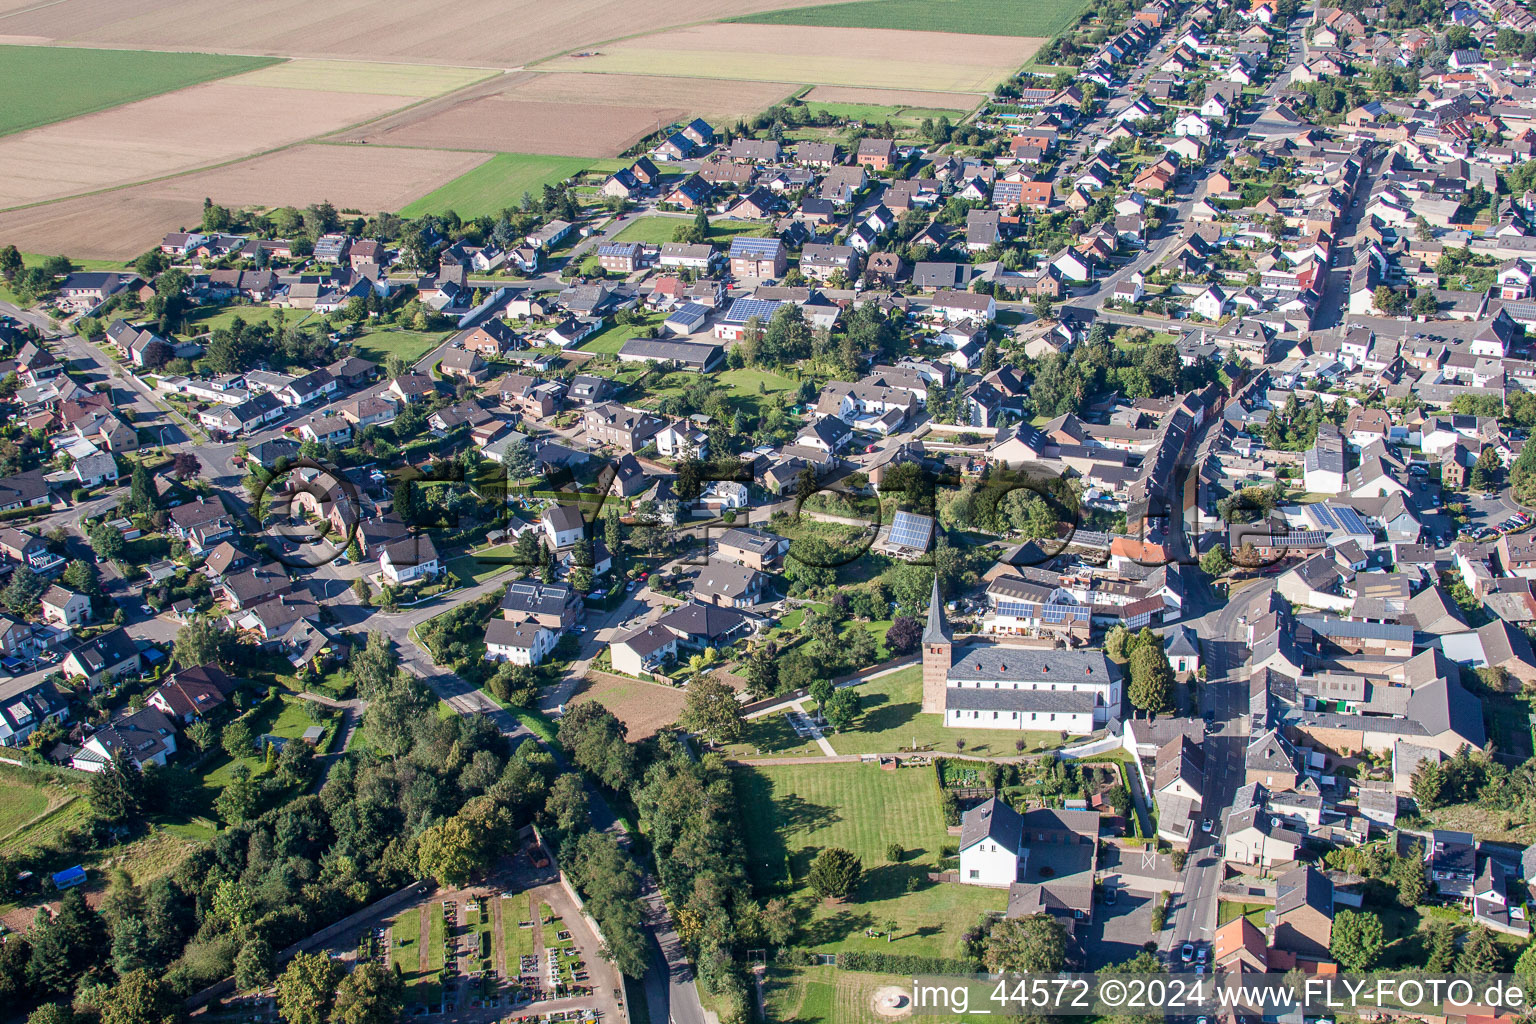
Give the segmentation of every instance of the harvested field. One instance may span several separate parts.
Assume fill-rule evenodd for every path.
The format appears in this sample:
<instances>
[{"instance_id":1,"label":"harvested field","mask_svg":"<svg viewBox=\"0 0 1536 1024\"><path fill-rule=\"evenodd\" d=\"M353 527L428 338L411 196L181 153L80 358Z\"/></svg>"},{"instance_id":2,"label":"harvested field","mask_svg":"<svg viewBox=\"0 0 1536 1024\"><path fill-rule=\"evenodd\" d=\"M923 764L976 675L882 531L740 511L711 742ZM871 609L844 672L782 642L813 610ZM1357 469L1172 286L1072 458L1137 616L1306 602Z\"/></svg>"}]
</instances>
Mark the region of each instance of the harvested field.
<instances>
[{"instance_id":1,"label":"harvested field","mask_svg":"<svg viewBox=\"0 0 1536 1024\"><path fill-rule=\"evenodd\" d=\"M676 722L683 709L685 690L680 688L628 679L604 673L591 672L572 702L590 699L602 704L627 726L627 739L635 741L654 735L661 729Z\"/></svg>"},{"instance_id":2,"label":"harvested field","mask_svg":"<svg viewBox=\"0 0 1536 1024\"><path fill-rule=\"evenodd\" d=\"M294 60L271 66L243 76L242 81L251 85L333 93L361 93L409 98L431 97L462 88L499 73L491 69L358 61L320 60Z\"/></svg>"},{"instance_id":3,"label":"harvested field","mask_svg":"<svg viewBox=\"0 0 1536 1024\"><path fill-rule=\"evenodd\" d=\"M594 157L618 155L649 133L694 116L731 120L754 114L787 97L796 87L788 84L583 74L522 74L505 76L483 86L410 109L337 137L342 140L435 148L491 150L512 153L544 153Z\"/></svg>"},{"instance_id":4,"label":"harvested field","mask_svg":"<svg viewBox=\"0 0 1536 1024\"><path fill-rule=\"evenodd\" d=\"M0 134L21 131L247 71L271 62L270 58L229 56L214 54L171 54L114 50L88 50L6 45L0 47Z\"/></svg>"},{"instance_id":5,"label":"harvested field","mask_svg":"<svg viewBox=\"0 0 1536 1024\"><path fill-rule=\"evenodd\" d=\"M125 188L0 213L0 238L28 252L62 253L89 259L130 259L157 243L166 232L198 225L204 196L224 205L302 206L328 199L338 207L369 211L394 210L460 176L485 160L486 154L377 147L303 145L227 166Z\"/></svg>"},{"instance_id":6,"label":"harvested field","mask_svg":"<svg viewBox=\"0 0 1536 1024\"><path fill-rule=\"evenodd\" d=\"M136 187L15 210L0 212L0 239L25 251L63 253L85 259L129 260L157 244L166 232L181 229L196 229L201 220L202 199L165 199L144 197Z\"/></svg>"},{"instance_id":7,"label":"harvested field","mask_svg":"<svg viewBox=\"0 0 1536 1024\"><path fill-rule=\"evenodd\" d=\"M486 160L486 154L369 146L305 145L231 165L136 188L136 192L168 199L211 197L221 205L304 206L327 199L339 208L370 212L394 210L464 174Z\"/></svg>"},{"instance_id":8,"label":"harvested field","mask_svg":"<svg viewBox=\"0 0 1536 1024\"><path fill-rule=\"evenodd\" d=\"M983 94L963 95L954 93L870 88L857 88L833 86L816 86L801 99L807 107L814 107L818 104L865 104L903 108L923 108L968 111L979 104L985 98Z\"/></svg>"},{"instance_id":9,"label":"harvested field","mask_svg":"<svg viewBox=\"0 0 1536 1024\"><path fill-rule=\"evenodd\" d=\"M967 35L950 33L746 24L712 24L693 26L605 45L592 57L563 56L545 65L543 69L732 79L972 93L989 90L1029 59L1046 40L1040 38Z\"/></svg>"},{"instance_id":10,"label":"harvested field","mask_svg":"<svg viewBox=\"0 0 1536 1024\"><path fill-rule=\"evenodd\" d=\"M447 6L397 0L337 0L319 5L310 0L271 0L255 5L233 5L224 0L55 0L0 14L0 34L90 45L126 46L166 50L217 50L292 56L394 59L431 63L475 63L504 68L615 38L659 31L676 25L803 5L805 0L702 0L688 5L612 0L470 0ZM1 12L15 0L0 0Z\"/></svg>"},{"instance_id":11,"label":"harvested field","mask_svg":"<svg viewBox=\"0 0 1536 1024\"><path fill-rule=\"evenodd\" d=\"M0 207L12 207L150 179L212 165L296 142L385 113L402 105L402 97L354 92L305 92L247 84L243 76L201 85L0 139ZM239 111L238 130L231 130L231 111Z\"/></svg>"}]
</instances>

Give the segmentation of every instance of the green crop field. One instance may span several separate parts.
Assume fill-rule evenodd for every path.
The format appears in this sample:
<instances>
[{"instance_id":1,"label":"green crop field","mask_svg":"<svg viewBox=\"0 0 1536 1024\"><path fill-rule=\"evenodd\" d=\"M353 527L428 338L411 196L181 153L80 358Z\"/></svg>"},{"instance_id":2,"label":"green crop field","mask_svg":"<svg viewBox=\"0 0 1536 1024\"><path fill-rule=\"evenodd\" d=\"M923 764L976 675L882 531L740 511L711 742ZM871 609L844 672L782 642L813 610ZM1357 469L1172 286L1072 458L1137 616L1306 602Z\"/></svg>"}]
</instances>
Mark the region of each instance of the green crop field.
<instances>
[{"instance_id":1,"label":"green crop field","mask_svg":"<svg viewBox=\"0 0 1536 1024\"><path fill-rule=\"evenodd\" d=\"M959 951L963 933L984 914L1004 909L1007 897L1003 891L927 882L927 873L939 869L941 847L953 843L944 825L934 771L927 766L885 771L874 765L838 763L742 768L734 776L750 870L760 892L786 892L808 904L812 915L797 944L822 952L857 949L905 954L952 956ZM862 858L864 881L845 903L829 906L816 899L803 882L818 852L833 845L848 849ZM869 922L899 921L894 941L864 935ZM900 864L886 861L887 845L899 843L905 851ZM914 891L908 891L908 878L919 878Z\"/></svg>"},{"instance_id":2,"label":"green crop field","mask_svg":"<svg viewBox=\"0 0 1536 1024\"><path fill-rule=\"evenodd\" d=\"M143 99L182 88L278 63L278 58L197 53L177 53L56 47L3 45L0 54L0 134L13 133Z\"/></svg>"},{"instance_id":3,"label":"green crop field","mask_svg":"<svg viewBox=\"0 0 1536 1024\"><path fill-rule=\"evenodd\" d=\"M1086 5L1082 0L1054 0L1025 4L1015 0L854 0L854 2L764 12L728 20L746 23L935 31L985 35L1036 37L1052 37L1073 23Z\"/></svg>"},{"instance_id":4,"label":"green crop field","mask_svg":"<svg viewBox=\"0 0 1536 1024\"><path fill-rule=\"evenodd\" d=\"M450 209L466 219L482 216L495 216L505 209L518 206L525 192L538 197L545 185L556 185L593 164L590 158L564 156L500 153L472 170L413 202L400 212L408 217L447 213Z\"/></svg>"}]
</instances>

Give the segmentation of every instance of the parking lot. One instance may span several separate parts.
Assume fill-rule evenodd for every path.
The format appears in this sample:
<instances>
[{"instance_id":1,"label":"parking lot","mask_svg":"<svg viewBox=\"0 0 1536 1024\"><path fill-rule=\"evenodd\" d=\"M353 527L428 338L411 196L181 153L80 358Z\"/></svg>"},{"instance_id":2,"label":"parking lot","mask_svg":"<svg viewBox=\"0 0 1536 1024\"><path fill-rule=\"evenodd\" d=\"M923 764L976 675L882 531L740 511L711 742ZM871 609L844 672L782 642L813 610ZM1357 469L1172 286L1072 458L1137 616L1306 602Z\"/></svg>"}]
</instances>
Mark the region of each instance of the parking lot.
<instances>
[{"instance_id":1,"label":"parking lot","mask_svg":"<svg viewBox=\"0 0 1536 1024\"><path fill-rule=\"evenodd\" d=\"M1109 965L1120 963L1134 956L1156 939L1150 926L1155 895L1117 889L1114 904L1095 903L1092 924L1080 933L1081 943L1085 953L1087 970L1095 971Z\"/></svg>"}]
</instances>

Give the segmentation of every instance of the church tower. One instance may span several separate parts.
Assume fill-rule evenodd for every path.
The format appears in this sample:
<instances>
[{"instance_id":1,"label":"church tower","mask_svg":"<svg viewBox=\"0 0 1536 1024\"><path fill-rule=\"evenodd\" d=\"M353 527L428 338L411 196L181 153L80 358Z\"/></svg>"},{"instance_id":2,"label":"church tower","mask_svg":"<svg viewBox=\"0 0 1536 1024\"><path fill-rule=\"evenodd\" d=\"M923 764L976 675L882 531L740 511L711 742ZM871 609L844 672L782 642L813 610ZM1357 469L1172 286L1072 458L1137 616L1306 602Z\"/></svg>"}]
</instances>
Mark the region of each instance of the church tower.
<instances>
[{"instance_id":1,"label":"church tower","mask_svg":"<svg viewBox=\"0 0 1536 1024\"><path fill-rule=\"evenodd\" d=\"M943 714L945 710L945 692L947 685L947 678L952 662L952 636L944 617L943 606L936 573L934 582L927 623L922 639L923 651L923 689L922 712Z\"/></svg>"}]
</instances>

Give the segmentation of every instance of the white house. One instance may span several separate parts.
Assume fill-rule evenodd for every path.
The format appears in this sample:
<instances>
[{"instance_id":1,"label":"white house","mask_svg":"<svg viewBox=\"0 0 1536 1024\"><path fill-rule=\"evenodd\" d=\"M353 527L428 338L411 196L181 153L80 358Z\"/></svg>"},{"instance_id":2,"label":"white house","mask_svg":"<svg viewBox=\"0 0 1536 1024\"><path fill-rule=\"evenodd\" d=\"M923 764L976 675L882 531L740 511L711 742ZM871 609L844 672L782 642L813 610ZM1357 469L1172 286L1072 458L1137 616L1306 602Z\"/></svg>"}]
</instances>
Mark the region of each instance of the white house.
<instances>
[{"instance_id":1,"label":"white house","mask_svg":"<svg viewBox=\"0 0 1536 1024\"><path fill-rule=\"evenodd\" d=\"M1219 285L1212 285L1193 300L1190 307L1192 311L1208 320L1219 320L1227 306L1228 298L1224 290Z\"/></svg>"},{"instance_id":2,"label":"white house","mask_svg":"<svg viewBox=\"0 0 1536 1024\"><path fill-rule=\"evenodd\" d=\"M66 629L75 627L89 620L91 613L91 603L88 597L82 594L57 585L51 585L41 597L42 614L44 621Z\"/></svg>"},{"instance_id":3,"label":"white house","mask_svg":"<svg viewBox=\"0 0 1536 1024\"><path fill-rule=\"evenodd\" d=\"M379 555L380 570L389 582L396 585L435 577L443 571L440 558L430 537L424 534L419 536L408 536L385 545Z\"/></svg>"},{"instance_id":4,"label":"white house","mask_svg":"<svg viewBox=\"0 0 1536 1024\"><path fill-rule=\"evenodd\" d=\"M579 509L573 506L558 504L545 509L540 515L545 535L551 546L556 549L571 547L585 535L585 522Z\"/></svg>"},{"instance_id":5,"label":"white house","mask_svg":"<svg viewBox=\"0 0 1536 1024\"><path fill-rule=\"evenodd\" d=\"M1211 127L1207 120L1200 114L1192 112L1183 115L1176 120L1173 127L1174 133L1180 137L1191 136L1189 137L1204 138L1209 137L1212 133Z\"/></svg>"},{"instance_id":6,"label":"white house","mask_svg":"<svg viewBox=\"0 0 1536 1024\"><path fill-rule=\"evenodd\" d=\"M965 884L1004 888L1013 885L1018 880L1019 857L1024 844L1022 815L995 797L966 812L963 817L959 853L960 881Z\"/></svg>"},{"instance_id":7,"label":"white house","mask_svg":"<svg viewBox=\"0 0 1536 1024\"><path fill-rule=\"evenodd\" d=\"M609 646L613 671L633 676L639 676L653 672L662 666L665 661L676 656L679 638L675 633L663 626L653 625L614 639Z\"/></svg>"},{"instance_id":8,"label":"white house","mask_svg":"<svg viewBox=\"0 0 1536 1024\"><path fill-rule=\"evenodd\" d=\"M1188 626L1178 626L1165 639L1165 650L1172 670L1176 673L1198 673L1200 666L1200 641L1193 631Z\"/></svg>"},{"instance_id":9,"label":"white house","mask_svg":"<svg viewBox=\"0 0 1536 1024\"><path fill-rule=\"evenodd\" d=\"M505 661L524 666L535 666L541 663L555 646L557 638L553 631L531 620L515 623L503 618L493 618L487 623L484 639L486 651L484 658L491 661Z\"/></svg>"}]
</instances>

